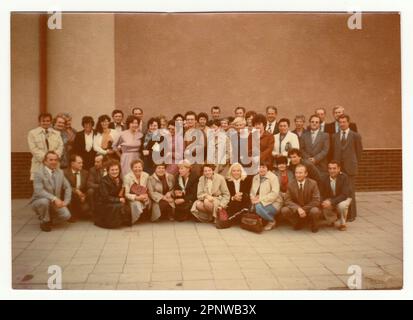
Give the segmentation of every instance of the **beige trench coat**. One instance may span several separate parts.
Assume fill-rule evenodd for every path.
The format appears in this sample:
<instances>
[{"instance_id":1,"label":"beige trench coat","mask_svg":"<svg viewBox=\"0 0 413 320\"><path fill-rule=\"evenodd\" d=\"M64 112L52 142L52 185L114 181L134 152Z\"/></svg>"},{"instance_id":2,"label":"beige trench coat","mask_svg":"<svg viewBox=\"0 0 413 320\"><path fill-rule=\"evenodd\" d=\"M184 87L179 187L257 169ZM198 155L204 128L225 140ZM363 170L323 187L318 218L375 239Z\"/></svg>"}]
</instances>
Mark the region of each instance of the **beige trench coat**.
<instances>
[{"instance_id":1,"label":"beige trench coat","mask_svg":"<svg viewBox=\"0 0 413 320\"><path fill-rule=\"evenodd\" d=\"M252 183L250 195L255 197L259 187L259 199L263 206L268 206L266 205L272 204L277 211L281 208L283 201L280 193L280 189L278 177L272 172L269 170L265 176L266 179L260 184L260 175L258 174L253 177L253 181Z\"/></svg>"},{"instance_id":2,"label":"beige trench coat","mask_svg":"<svg viewBox=\"0 0 413 320\"><path fill-rule=\"evenodd\" d=\"M148 190L152 205L152 210L151 221L155 221L160 218L161 214L159 205L159 201L163 198L162 189L162 183L159 179L155 173L149 177L148 184ZM169 192L173 190L174 182L174 176L165 172L167 183L169 188ZM171 203L171 207L175 208L175 204Z\"/></svg>"},{"instance_id":3,"label":"beige trench coat","mask_svg":"<svg viewBox=\"0 0 413 320\"><path fill-rule=\"evenodd\" d=\"M218 174L214 173L212 181L212 188L211 193L208 192L207 187L206 178L202 175L199 179L197 193L197 199L199 200L195 201L191 209L192 214L198 219L203 222L207 222L212 221L215 216L216 218L216 208L219 206L224 208L228 205L230 198L230 194L224 177ZM214 210L212 216L207 213L198 211L196 207L197 202L200 201L203 201L207 195L212 195L214 198Z\"/></svg>"}]
</instances>

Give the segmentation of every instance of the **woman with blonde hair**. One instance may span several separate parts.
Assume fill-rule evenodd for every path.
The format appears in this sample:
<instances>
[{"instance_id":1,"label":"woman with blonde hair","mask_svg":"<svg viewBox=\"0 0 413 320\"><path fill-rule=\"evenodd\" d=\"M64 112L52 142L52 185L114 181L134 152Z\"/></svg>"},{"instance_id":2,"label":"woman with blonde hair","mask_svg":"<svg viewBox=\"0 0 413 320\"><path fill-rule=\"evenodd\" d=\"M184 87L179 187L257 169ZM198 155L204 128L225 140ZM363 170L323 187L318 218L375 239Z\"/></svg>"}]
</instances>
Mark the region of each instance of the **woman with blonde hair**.
<instances>
[{"instance_id":1,"label":"woman with blonde hair","mask_svg":"<svg viewBox=\"0 0 413 320\"><path fill-rule=\"evenodd\" d=\"M217 216L217 211L226 207L230 199L230 194L224 178L223 176L214 172L215 166L211 164L203 164L203 174L199 179L197 193L197 200L193 205L191 211L196 218L202 222L212 222Z\"/></svg>"},{"instance_id":2,"label":"woman with blonde hair","mask_svg":"<svg viewBox=\"0 0 413 320\"><path fill-rule=\"evenodd\" d=\"M131 223L133 224L138 221L144 210L150 207L150 201L147 187L149 178L149 174L143 171L144 164L142 160L136 159L131 162L130 167L131 171L127 174L124 177L125 196L128 201L131 209Z\"/></svg>"},{"instance_id":3,"label":"woman with blonde hair","mask_svg":"<svg viewBox=\"0 0 413 320\"><path fill-rule=\"evenodd\" d=\"M247 175L241 164L237 163L233 163L230 167L227 174L227 186L230 193L230 200L227 209L228 215L231 216L236 213L244 209L249 209L251 204L249 194L251 186L251 179Z\"/></svg>"}]
</instances>

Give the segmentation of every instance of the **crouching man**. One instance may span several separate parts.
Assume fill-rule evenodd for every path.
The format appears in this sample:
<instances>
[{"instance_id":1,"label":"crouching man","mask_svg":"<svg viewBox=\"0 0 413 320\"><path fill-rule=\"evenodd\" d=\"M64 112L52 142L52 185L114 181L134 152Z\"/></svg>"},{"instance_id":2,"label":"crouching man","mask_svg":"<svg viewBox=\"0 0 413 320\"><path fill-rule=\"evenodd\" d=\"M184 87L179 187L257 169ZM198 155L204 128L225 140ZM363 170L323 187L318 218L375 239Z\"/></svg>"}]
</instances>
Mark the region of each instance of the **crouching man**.
<instances>
[{"instance_id":1,"label":"crouching man","mask_svg":"<svg viewBox=\"0 0 413 320\"><path fill-rule=\"evenodd\" d=\"M352 200L351 198L350 183L347 175L341 172L340 164L336 160L331 160L328 165L328 171L329 175L324 177L321 182L321 199L322 201L321 206L324 217L329 224L335 224L338 215L339 221L338 229L342 231L346 230L346 223L348 211Z\"/></svg>"},{"instance_id":2,"label":"crouching man","mask_svg":"<svg viewBox=\"0 0 413 320\"><path fill-rule=\"evenodd\" d=\"M68 206L71 200L71 196L72 192L70 184L64 176L63 171L59 169L59 157L57 153L53 151L48 151L45 155L42 165L39 170L35 172L33 182L34 190L31 203L33 209L39 217L41 230L47 232L51 232L51 216L54 212L60 220L69 220L71 216ZM63 201L61 198L63 194Z\"/></svg>"},{"instance_id":3,"label":"crouching man","mask_svg":"<svg viewBox=\"0 0 413 320\"><path fill-rule=\"evenodd\" d=\"M320 193L316 181L306 177L308 174L306 166L299 164L295 168L295 175L296 181L291 181L288 186L284 204L286 206L281 209L282 216L291 223L296 231L304 226L305 222L309 222L312 233L318 232L322 212L319 208L320 204Z\"/></svg>"}]
</instances>

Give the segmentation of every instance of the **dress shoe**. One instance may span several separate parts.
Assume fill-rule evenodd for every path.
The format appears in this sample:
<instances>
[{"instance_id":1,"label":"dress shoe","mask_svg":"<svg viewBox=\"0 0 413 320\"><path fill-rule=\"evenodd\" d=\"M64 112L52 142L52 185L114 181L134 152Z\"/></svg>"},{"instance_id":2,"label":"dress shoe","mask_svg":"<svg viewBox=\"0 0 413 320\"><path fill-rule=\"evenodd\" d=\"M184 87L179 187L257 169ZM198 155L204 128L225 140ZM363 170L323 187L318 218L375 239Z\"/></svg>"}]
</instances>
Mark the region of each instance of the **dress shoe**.
<instances>
[{"instance_id":1,"label":"dress shoe","mask_svg":"<svg viewBox=\"0 0 413 320\"><path fill-rule=\"evenodd\" d=\"M346 225L340 225L338 228L339 231L345 231L347 229Z\"/></svg>"},{"instance_id":2,"label":"dress shoe","mask_svg":"<svg viewBox=\"0 0 413 320\"><path fill-rule=\"evenodd\" d=\"M40 229L45 232L50 232L52 230L50 222L45 222L40 224Z\"/></svg>"},{"instance_id":3,"label":"dress shoe","mask_svg":"<svg viewBox=\"0 0 413 320\"><path fill-rule=\"evenodd\" d=\"M75 223L77 220L73 215L67 220L69 223Z\"/></svg>"},{"instance_id":4,"label":"dress shoe","mask_svg":"<svg viewBox=\"0 0 413 320\"><path fill-rule=\"evenodd\" d=\"M264 231L269 231L273 229L276 225L276 221L271 221L267 223L264 228Z\"/></svg>"},{"instance_id":5,"label":"dress shoe","mask_svg":"<svg viewBox=\"0 0 413 320\"><path fill-rule=\"evenodd\" d=\"M314 221L312 221L311 226L311 230L313 233L317 233L319 229L319 227L318 222Z\"/></svg>"},{"instance_id":6,"label":"dress shoe","mask_svg":"<svg viewBox=\"0 0 413 320\"><path fill-rule=\"evenodd\" d=\"M294 224L293 229L297 231L302 229L302 223L300 222L298 222Z\"/></svg>"}]
</instances>

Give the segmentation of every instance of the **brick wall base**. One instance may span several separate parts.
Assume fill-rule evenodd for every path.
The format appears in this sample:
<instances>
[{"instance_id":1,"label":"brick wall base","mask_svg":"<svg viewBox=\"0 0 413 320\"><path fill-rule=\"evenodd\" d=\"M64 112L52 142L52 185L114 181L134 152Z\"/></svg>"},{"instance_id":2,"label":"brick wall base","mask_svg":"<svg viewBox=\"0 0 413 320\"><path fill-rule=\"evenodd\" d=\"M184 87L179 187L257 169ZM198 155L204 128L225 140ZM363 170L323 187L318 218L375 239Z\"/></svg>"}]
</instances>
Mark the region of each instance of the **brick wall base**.
<instances>
[{"instance_id":1,"label":"brick wall base","mask_svg":"<svg viewBox=\"0 0 413 320\"><path fill-rule=\"evenodd\" d=\"M360 172L356 180L357 191L398 191L402 190L402 149L368 149L363 152L360 168ZM12 198L27 198L31 197L33 190L32 184L30 180L30 172L31 154L24 152L11 152L11 174Z\"/></svg>"}]
</instances>

